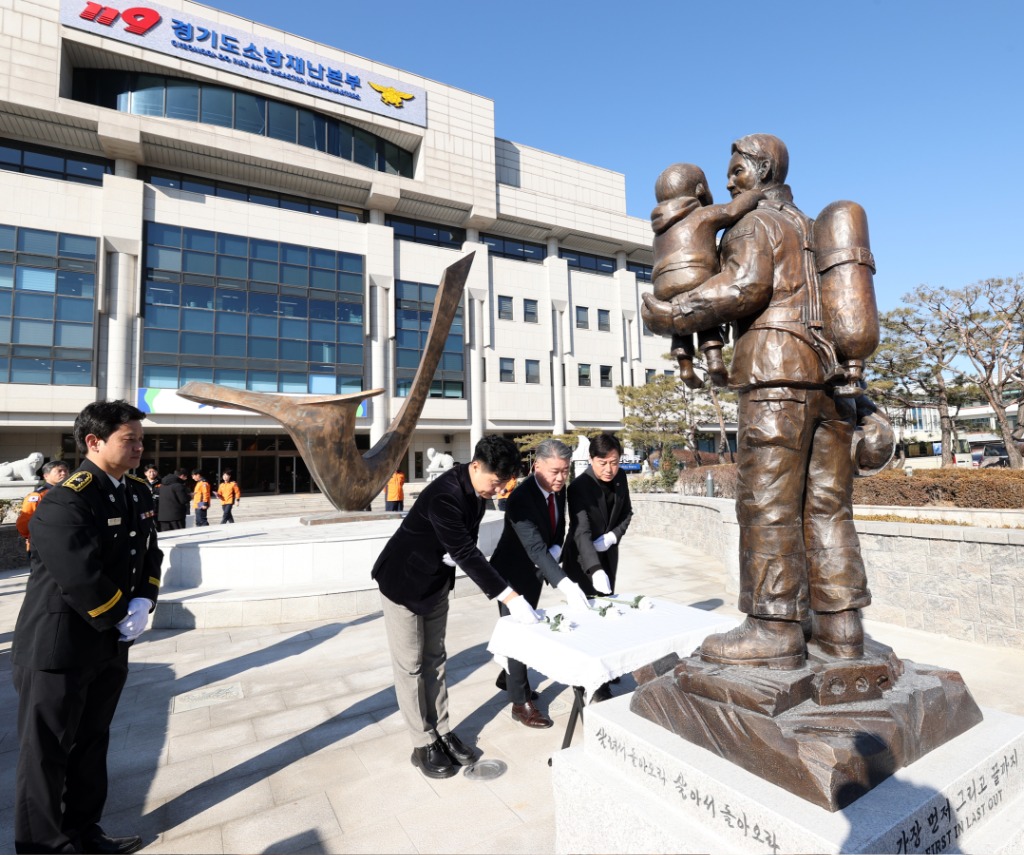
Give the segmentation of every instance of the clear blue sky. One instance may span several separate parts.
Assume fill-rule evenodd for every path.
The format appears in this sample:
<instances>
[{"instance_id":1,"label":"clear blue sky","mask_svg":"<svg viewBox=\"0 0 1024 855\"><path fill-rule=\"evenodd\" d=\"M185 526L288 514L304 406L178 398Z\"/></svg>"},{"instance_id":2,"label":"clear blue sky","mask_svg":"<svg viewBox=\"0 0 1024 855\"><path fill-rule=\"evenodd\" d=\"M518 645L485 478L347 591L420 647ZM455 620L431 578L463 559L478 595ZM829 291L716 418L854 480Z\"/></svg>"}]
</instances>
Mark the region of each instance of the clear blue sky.
<instances>
[{"instance_id":1,"label":"clear blue sky","mask_svg":"<svg viewBox=\"0 0 1024 855\"><path fill-rule=\"evenodd\" d=\"M629 214L646 219L653 204L653 182L662 168L678 160L696 163L707 172L716 201L727 201L724 173L732 140L750 132L770 132L782 138L791 150L790 181L798 205L812 216L834 199L853 199L866 207L877 265L876 286L880 308L889 309L918 284L957 287L990 277L1010 277L1024 272L1024 211L1011 194L1022 177L1024 124L1021 102L1023 5L1017 2L886 0L730 0L634 0L630 2L556 0L345 3L310 0L295 4L266 0L213 0L210 5L494 100L497 136L624 173Z\"/></svg>"}]
</instances>

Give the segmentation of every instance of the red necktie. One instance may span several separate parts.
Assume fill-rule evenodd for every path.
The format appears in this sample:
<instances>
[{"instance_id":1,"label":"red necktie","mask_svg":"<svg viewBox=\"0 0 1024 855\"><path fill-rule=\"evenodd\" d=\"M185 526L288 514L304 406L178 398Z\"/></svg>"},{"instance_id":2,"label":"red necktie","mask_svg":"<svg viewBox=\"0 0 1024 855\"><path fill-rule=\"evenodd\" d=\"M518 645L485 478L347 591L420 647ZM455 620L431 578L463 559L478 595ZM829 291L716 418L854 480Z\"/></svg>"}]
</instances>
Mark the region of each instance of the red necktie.
<instances>
[{"instance_id":1,"label":"red necktie","mask_svg":"<svg viewBox=\"0 0 1024 855\"><path fill-rule=\"evenodd\" d=\"M551 536L553 540L555 536L556 526L556 515L555 498L553 493L549 493L547 498L549 517L551 529Z\"/></svg>"}]
</instances>

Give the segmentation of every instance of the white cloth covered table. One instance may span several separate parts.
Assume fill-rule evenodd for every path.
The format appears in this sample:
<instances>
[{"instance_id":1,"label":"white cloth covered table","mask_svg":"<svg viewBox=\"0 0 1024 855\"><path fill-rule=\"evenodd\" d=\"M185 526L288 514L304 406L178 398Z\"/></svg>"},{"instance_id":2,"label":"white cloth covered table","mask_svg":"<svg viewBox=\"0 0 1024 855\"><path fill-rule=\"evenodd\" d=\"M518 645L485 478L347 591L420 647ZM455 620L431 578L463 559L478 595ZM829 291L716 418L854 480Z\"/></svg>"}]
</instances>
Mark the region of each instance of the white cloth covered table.
<instances>
[{"instance_id":1,"label":"white cloth covered table","mask_svg":"<svg viewBox=\"0 0 1024 855\"><path fill-rule=\"evenodd\" d=\"M633 594L621 594L613 598L623 604L612 606L619 616L601 616L595 611L577 613L551 609L541 612L551 617L563 612L563 621L570 621L576 626L570 631L552 631L548 623L521 624L508 615L498 620L488 646L489 652L500 658L512 658L522 662L559 683L584 689L588 696L605 683L673 652L686 657L711 633L725 631L738 624L737 619L654 598L652 608L646 610L630 608L627 603L633 600ZM607 605L608 599L595 599L595 605Z\"/></svg>"}]
</instances>

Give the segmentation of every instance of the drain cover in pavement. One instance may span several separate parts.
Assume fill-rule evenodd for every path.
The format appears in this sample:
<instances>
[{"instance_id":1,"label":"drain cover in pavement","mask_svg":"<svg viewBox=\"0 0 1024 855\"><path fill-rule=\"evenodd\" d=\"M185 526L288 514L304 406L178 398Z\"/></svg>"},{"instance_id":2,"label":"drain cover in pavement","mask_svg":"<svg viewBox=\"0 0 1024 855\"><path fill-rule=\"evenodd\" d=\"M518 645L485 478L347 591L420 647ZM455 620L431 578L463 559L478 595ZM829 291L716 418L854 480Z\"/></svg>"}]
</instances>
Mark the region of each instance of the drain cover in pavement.
<instances>
[{"instance_id":1,"label":"drain cover in pavement","mask_svg":"<svg viewBox=\"0 0 1024 855\"><path fill-rule=\"evenodd\" d=\"M465 768L464 776L472 780L489 781L497 778L503 775L507 770L507 765L503 761L492 759L488 759L479 761Z\"/></svg>"}]
</instances>

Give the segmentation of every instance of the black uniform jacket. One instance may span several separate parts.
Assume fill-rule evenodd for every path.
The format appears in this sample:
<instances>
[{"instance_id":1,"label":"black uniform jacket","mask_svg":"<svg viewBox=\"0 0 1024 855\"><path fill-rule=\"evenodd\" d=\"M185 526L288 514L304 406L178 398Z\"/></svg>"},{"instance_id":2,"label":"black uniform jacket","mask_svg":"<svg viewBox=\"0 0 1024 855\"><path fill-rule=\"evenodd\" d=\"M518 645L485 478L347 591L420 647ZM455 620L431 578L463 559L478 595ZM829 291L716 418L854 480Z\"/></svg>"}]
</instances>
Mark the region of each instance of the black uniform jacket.
<instances>
[{"instance_id":1,"label":"black uniform jacket","mask_svg":"<svg viewBox=\"0 0 1024 855\"><path fill-rule=\"evenodd\" d=\"M536 608L544 580L554 587L567 576L548 550L553 544L561 546L565 536L565 490L555 493L557 520L555 531L551 530L550 517L545 497L535 477L531 475L517 486L507 499L503 532L490 561L509 584Z\"/></svg>"},{"instance_id":2,"label":"black uniform jacket","mask_svg":"<svg viewBox=\"0 0 1024 855\"><path fill-rule=\"evenodd\" d=\"M620 470L612 480L613 501L610 511L606 502L605 491L592 469L588 469L574 480L567 490L570 521L568 537L563 557L563 565L567 574L582 587L590 597L596 593L591 583L591 574L602 569L607 573L614 587L618 560L618 543L604 552L598 552L593 545L593 540L608 532L613 532L620 541L624 535L633 516L626 475Z\"/></svg>"},{"instance_id":3,"label":"black uniform jacket","mask_svg":"<svg viewBox=\"0 0 1024 855\"><path fill-rule=\"evenodd\" d=\"M384 596L418 614L426 614L451 590L455 580L455 569L445 564L441 558L446 552L490 599L501 593L507 585L477 547L479 528L486 504L472 487L467 464L457 464L428 485L420 494L398 529L383 549L371 572Z\"/></svg>"},{"instance_id":4,"label":"black uniform jacket","mask_svg":"<svg viewBox=\"0 0 1024 855\"><path fill-rule=\"evenodd\" d=\"M68 669L101 662L118 654L119 635L116 625L126 616L128 602L135 597L146 597L156 603L161 573L162 553L158 547L151 490L144 480L131 475L125 477L128 511L117 501L110 477L88 460L58 487L51 489L30 522L32 547L30 556L31 570L23 604L17 620L12 647L12 661L17 665L38 670Z\"/></svg>"},{"instance_id":5,"label":"black uniform jacket","mask_svg":"<svg viewBox=\"0 0 1024 855\"><path fill-rule=\"evenodd\" d=\"M160 495L157 512L158 521L163 522L184 521L189 513L191 498L191 492L184 483L174 473L163 477L161 482Z\"/></svg>"}]
</instances>

